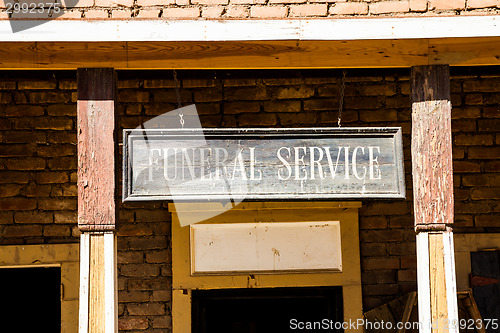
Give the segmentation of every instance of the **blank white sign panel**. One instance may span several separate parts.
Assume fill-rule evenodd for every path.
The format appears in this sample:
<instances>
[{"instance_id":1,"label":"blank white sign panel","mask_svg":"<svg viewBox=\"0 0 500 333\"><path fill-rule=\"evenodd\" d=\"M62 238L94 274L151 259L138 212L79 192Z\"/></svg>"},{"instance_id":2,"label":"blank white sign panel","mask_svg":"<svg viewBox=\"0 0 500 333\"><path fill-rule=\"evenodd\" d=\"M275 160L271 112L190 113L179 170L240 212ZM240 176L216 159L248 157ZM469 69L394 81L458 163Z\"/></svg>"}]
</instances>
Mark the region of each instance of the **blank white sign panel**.
<instances>
[{"instance_id":1,"label":"blank white sign panel","mask_svg":"<svg viewBox=\"0 0 500 333\"><path fill-rule=\"evenodd\" d=\"M294 271L332 270L341 271L341 246L340 225L338 221L328 222L259 223L194 224L190 226L191 238L191 268L192 274L210 274L234 272L261 272Z\"/></svg>"}]
</instances>

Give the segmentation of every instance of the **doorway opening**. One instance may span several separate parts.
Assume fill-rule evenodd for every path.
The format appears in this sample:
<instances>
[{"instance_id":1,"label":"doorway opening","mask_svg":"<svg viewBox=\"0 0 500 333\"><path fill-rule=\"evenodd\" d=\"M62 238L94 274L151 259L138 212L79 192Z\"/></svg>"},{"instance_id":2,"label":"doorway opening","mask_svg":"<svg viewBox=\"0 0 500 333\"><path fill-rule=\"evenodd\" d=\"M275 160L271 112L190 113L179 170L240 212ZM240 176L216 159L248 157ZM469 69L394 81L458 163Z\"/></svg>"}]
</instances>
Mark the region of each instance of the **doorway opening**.
<instances>
[{"instance_id":1,"label":"doorway opening","mask_svg":"<svg viewBox=\"0 0 500 333\"><path fill-rule=\"evenodd\" d=\"M302 287L298 288L260 288L240 289L192 290L192 333L256 333L279 332L294 332L298 330L302 332L311 332L320 330L324 332L342 332L341 328L335 327L335 323L343 323L342 287Z\"/></svg>"},{"instance_id":2,"label":"doorway opening","mask_svg":"<svg viewBox=\"0 0 500 333\"><path fill-rule=\"evenodd\" d=\"M4 305L0 316L0 320L2 324L2 331L9 332L61 332L61 267L27 267L25 268L0 268L0 299Z\"/></svg>"}]
</instances>

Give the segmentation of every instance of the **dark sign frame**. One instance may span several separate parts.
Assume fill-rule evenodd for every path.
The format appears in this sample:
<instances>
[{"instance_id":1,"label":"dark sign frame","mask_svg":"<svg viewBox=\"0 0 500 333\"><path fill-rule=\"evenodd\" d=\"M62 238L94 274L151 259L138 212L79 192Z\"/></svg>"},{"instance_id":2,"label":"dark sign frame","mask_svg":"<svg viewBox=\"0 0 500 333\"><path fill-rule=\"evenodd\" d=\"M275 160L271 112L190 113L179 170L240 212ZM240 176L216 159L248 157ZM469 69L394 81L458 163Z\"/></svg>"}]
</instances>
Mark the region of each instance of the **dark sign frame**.
<instances>
[{"instance_id":1,"label":"dark sign frame","mask_svg":"<svg viewBox=\"0 0 500 333\"><path fill-rule=\"evenodd\" d=\"M232 196L231 198L257 201L268 200L333 200L388 199L406 199L404 166L403 168L402 131L400 127L378 127L352 128L226 128L192 129L124 129L123 134L123 201L177 200L184 201L209 201L230 200L227 194L212 193L202 195L186 193L179 195L155 195L136 194L132 192L133 169L132 162L134 157L132 151L134 140L141 140L145 142L152 142L152 140L198 140L203 139L207 141L214 140L236 140L240 141L249 140L266 140L270 142L278 140L317 140L334 139L369 140L374 142L378 139L391 139L393 144L394 178L390 182L394 190L376 193L314 193L310 192L298 193L258 193Z\"/></svg>"}]
</instances>

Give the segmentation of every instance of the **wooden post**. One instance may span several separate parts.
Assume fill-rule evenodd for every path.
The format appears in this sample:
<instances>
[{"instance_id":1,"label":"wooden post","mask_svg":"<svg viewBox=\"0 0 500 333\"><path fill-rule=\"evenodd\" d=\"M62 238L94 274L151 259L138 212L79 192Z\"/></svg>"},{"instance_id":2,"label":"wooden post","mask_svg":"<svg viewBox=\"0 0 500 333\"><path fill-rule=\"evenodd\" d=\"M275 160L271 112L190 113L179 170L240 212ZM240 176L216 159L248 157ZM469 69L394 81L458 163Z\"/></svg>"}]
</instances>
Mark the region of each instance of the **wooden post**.
<instances>
[{"instance_id":1,"label":"wooden post","mask_svg":"<svg viewBox=\"0 0 500 333\"><path fill-rule=\"evenodd\" d=\"M80 258L80 290L79 333L117 332L117 306L115 224L116 219L115 198L115 148L114 131L115 127L114 98L115 87L114 70L109 68L95 68L91 69L78 69L78 89L77 114L78 146L78 224L81 231Z\"/></svg>"},{"instance_id":2,"label":"wooden post","mask_svg":"<svg viewBox=\"0 0 500 333\"><path fill-rule=\"evenodd\" d=\"M455 274L452 224L454 220L451 121L449 65L433 65L412 67L411 76L412 98L412 164L415 228L417 235L417 268L419 320L423 325L419 332L459 332L453 325L458 323L458 316Z\"/></svg>"}]
</instances>

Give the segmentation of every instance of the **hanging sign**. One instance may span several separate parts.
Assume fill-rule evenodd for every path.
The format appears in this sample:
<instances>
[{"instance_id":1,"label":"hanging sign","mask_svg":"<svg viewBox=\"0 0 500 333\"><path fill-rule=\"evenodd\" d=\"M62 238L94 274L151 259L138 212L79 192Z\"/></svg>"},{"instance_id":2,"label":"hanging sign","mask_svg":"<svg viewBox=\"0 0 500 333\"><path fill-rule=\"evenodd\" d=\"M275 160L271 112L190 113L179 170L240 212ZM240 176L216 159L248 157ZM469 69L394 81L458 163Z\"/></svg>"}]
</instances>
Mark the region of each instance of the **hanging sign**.
<instances>
[{"instance_id":1,"label":"hanging sign","mask_svg":"<svg viewBox=\"0 0 500 333\"><path fill-rule=\"evenodd\" d=\"M401 128L325 128L237 129L222 129L124 130L124 176L123 197L125 201L140 200L226 200L230 199L273 200L392 198L405 198Z\"/></svg>"}]
</instances>

